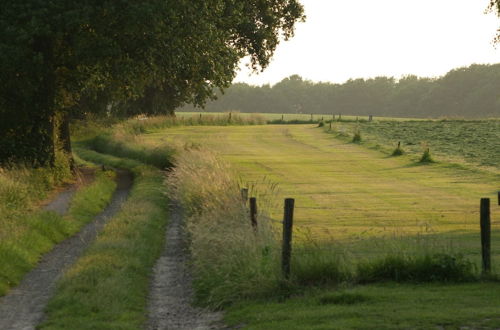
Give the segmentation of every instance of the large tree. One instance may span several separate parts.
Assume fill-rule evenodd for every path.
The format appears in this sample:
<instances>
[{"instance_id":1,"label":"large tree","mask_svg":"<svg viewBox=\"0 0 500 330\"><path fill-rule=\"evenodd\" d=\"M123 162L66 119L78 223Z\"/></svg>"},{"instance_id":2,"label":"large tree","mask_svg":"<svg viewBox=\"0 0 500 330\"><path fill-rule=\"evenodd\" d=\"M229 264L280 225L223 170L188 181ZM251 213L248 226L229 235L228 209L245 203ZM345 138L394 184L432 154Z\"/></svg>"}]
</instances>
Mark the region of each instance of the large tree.
<instances>
[{"instance_id":1,"label":"large tree","mask_svg":"<svg viewBox=\"0 0 500 330\"><path fill-rule=\"evenodd\" d=\"M498 17L500 17L500 0L490 0L490 3L489 8L492 12L496 12ZM495 40L496 43L500 43L500 27L497 31L497 36Z\"/></svg>"},{"instance_id":2,"label":"large tree","mask_svg":"<svg viewBox=\"0 0 500 330\"><path fill-rule=\"evenodd\" d=\"M303 9L298 0L113 0L104 1L100 0L3 0L0 15L0 132L0 162L21 161L37 166L54 164L58 150L70 151L67 116L73 111L89 110L92 105L129 104L149 113L171 112L184 103L202 104L213 95L214 89L228 87L234 77L239 60L250 55L252 67L256 70L265 69L279 41L292 37L295 23L303 18Z\"/></svg>"}]
</instances>

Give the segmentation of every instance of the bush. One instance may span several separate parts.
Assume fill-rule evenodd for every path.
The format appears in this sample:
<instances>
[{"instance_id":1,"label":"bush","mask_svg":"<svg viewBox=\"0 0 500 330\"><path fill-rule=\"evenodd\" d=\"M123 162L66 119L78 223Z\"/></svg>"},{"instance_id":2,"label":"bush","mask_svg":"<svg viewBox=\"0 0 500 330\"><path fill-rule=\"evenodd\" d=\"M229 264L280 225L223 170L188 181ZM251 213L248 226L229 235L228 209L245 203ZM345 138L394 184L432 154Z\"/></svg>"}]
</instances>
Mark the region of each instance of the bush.
<instances>
[{"instance_id":1,"label":"bush","mask_svg":"<svg viewBox=\"0 0 500 330\"><path fill-rule=\"evenodd\" d=\"M434 162L430 154L430 149L428 148L427 147L422 155L422 156L419 161L421 163L430 163Z\"/></svg>"},{"instance_id":2,"label":"bush","mask_svg":"<svg viewBox=\"0 0 500 330\"><path fill-rule=\"evenodd\" d=\"M401 147L401 142L398 142L398 145L396 149L394 149L393 153L392 151L392 156L400 156L404 154L404 150Z\"/></svg>"}]
</instances>

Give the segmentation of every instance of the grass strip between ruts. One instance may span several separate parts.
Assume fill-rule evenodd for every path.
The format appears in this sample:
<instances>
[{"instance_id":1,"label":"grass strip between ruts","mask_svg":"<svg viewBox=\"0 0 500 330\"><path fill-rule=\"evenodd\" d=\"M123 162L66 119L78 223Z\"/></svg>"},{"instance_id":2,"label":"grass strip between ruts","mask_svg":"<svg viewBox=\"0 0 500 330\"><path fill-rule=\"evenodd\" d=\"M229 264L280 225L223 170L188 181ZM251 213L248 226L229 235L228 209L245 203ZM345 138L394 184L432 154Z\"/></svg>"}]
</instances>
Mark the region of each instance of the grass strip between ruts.
<instances>
[{"instance_id":1,"label":"grass strip between ruts","mask_svg":"<svg viewBox=\"0 0 500 330\"><path fill-rule=\"evenodd\" d=\"M81 158L94 162L131 170L135 178L133 188L121 211L105 225L103 230L81 258L66 273L60 281L55 295L48 304L46 321L38 327L44 329L137 329L142 327L146 319L146 307L152 269L163 248L164 242L164 232L167 220L167 202L163 190L163 175L159 170L134 160L124 159L87 150L81 149L77 151Z\"/></svg>"},{"instance_id":2,"label":"grass strip between ruts","mask_svg":"<svg viewBox=\"0 0 500 330\"><path fill-rule=\"evenodd\" d=\"M25 274L35 266L42 255L52 249L54 245L73 235L102 211L109 202L116 186L111 172L98 172L93 183L78 190L71 201L70 208L67 215L63 216L51 211L39 210L26 214L21 213L16 218L15 227L10 237L1 241L0 246L0 262L2 266L0 270L0 296L5 295L10 288L16 286Z\"/></svg>"}]
</instances>

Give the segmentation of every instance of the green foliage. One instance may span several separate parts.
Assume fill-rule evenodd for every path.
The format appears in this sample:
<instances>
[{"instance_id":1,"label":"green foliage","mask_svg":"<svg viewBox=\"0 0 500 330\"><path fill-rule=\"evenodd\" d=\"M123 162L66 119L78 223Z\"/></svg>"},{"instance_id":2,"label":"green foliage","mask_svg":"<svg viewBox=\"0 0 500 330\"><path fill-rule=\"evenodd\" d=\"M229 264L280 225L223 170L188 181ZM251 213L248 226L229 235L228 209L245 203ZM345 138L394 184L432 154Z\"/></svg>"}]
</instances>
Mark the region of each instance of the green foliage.
<instances>
[{"instance_id":1,"label":"green foliage","mask_svg":"<svg viewBox=\"0 0 500 330\"><path fill-rule=\"evenodd\" d=\"M390 255L380 260L372 261L361 263L357 266L357 273L358 281L362 283L367 283L383 281L412 282L432 282L436 281L445 282L457 282L472 281L477 279L475 265L471 262L460 255L453 255L438 253L436 254L425 254L412 257L405 255Z\"/></svg>"},{"instance_id":2,"label":"green foliage","mask_svg":"<svg viewBox=\"0 0 500 330\"><path fill-rule=\"evenodd\" d=\"M249 222L248 211L242 202L239 186L227 165L212 153L202 150L191 149L177 155L174 168L169 175L166 183L169 197L178 201L185 212L186 227L189 237L189 243L194 276L193 284L197 301L213 307L222 307L248 297L268 296L284 290L280 287L279 248L269 220L260 212L258 218L258 229L256 233Z\"/></svg>"},{"instance_id":3,"label":"green foliage","mask_svg":"<svg viewBox=\"0 0 500 330\"><path fill-rule=\"evenodd\" d=\"M239 1L216 0L209 5L204 1L181 1L174 4L160 0L133 2L105 2L60 0L48 2L34 0L22 2L8 0L3 2L0 14L0 82L0 129L3 133L0 139L0 163L23 161L35 166L53 165L56 151L63 147L69 155L69 135L60 121L69 114L82 115L88 112L110 113L122 115L172 113L175 108L187 102L199 105L214 97L213 90L227 88L233 79L240 59L248 55L255 70L266 68L281 38L287 39L293 35L295 21L304 19L302 6L297 0L275 1Z\"/></svg>"},{"instance_id":4,"label":"green foliage","mask_svg":"<svg viewBox=\"0 0 500 330\"><path fill-rule=\"evenodd\" d=\"M109 154L119 157L132 159L163 169L171 167L171 158L174 151L166 146L151 149L136 143L117 140L108 134L105 135L99 135L92 139L85 142L85 146L100 153Z\"/></svg>"},{"instance_id":5,"label":"green foliage","mask_svg":"<svg viewBox=\"0 0 500 330\"><path fill-rule=\"evenodd\" d=\"M317 242L309 241L296 246L294 249L292 259L292 280L294 284L301 286L312 286L335 285L353 280L353 275L349 263L345 260L346 254L341 247L331 242Z\"/></svg>"},{"instance_id":6,"label":"green foliage","mask_svg":"<svg viewBox=\"0 0 500 330\"><path fill-rule=\"evenodd\" d=\"M396 148L392 153L392 156L400 156L404 154L404 150L401 148L401 144L402 143L398 142L398 146Z\"/></svg>"},{"instance_id":7,"label":"green foliage","mask_svg":"<svg viewBox=\"0 0 500 330\"><path fill-rule=\"evenodd\" d=\"M430 152L430 148L426 148L423 153L419 161L419 163L433 163L434 161L432 157L431 156Z\"/></svg>"},{"instance_id":8,"label":"green foliage","mask_svg":"<svg viewBox=\"0 0 500 330\"><path fill-rule=\"evenodd\" d=\"M296 75L284 79L273 86L253 86L242 83L234 84L223 94L218 94L218 100L207 103L206 110L219 112L237 110L244 112L257 112L272 113L337 114L335 109L341 109L345 113L366 117L370 115L392 117L435 118L444 116L477 118L500 117L500 106L497 90L500 83L500 64L486 65L475 64L468 67L454 69L438 79L430 78L420 78L413 75L405 76L397 80L390 77L379 77L371 79L351 79L342 84L320 82L316 83L303 79Z\"/></svg>"}]
</instances>

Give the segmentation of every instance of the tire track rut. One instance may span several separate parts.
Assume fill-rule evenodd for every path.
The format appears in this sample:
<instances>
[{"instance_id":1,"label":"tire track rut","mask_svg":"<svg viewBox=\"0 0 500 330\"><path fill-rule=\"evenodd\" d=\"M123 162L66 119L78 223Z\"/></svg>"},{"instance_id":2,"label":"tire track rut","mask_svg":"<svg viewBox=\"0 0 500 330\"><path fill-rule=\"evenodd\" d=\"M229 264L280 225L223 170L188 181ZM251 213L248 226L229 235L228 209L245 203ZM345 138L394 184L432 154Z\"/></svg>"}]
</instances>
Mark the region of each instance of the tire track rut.
<instances>
[{"instance_id":1,"label":"tire track rut","mask_svg":"<svg viewBox=\"0 0 500 330\"><path fill-rule=\"evenodd\" d=\"M182 223L182 213L178 205L171 205L170 210L170 219L166 235L166 245L163 253L155 265L149 300L149 320L147 326L148 330L173 329L179 330L228 329L221 324L222 313L214 312L192 306L193 295L192 280L187 263L188 257L184 239Z\"/></svg>"},{"instance_id":2,"label":"tire track rut","mask_svg":"<svg viewBox=\"0 0 500 330\"><path fill-rule=\"evenodd\" d=\"M37 267L28 273L17 287L13 289L5 296L0 298L0 329L18 330L33 329L43 320L45 308L53 293L57 280L63 275L64 271L78 259L88 245L94 240L98 233L109 219L120 210L129 193L133 181L131 172L118 170L117 175L117 187L108 206L97 216L78 233L55 246L52 251L43 256Z\"/></svg>"}]
</instances>

